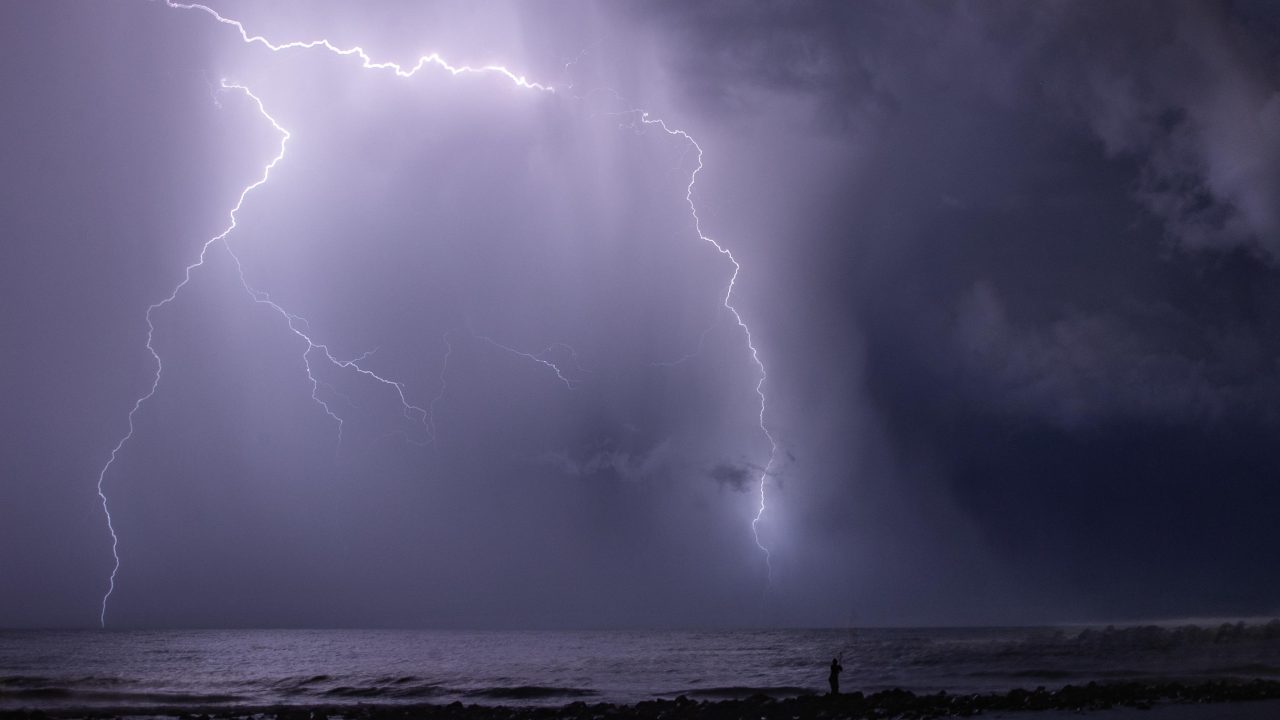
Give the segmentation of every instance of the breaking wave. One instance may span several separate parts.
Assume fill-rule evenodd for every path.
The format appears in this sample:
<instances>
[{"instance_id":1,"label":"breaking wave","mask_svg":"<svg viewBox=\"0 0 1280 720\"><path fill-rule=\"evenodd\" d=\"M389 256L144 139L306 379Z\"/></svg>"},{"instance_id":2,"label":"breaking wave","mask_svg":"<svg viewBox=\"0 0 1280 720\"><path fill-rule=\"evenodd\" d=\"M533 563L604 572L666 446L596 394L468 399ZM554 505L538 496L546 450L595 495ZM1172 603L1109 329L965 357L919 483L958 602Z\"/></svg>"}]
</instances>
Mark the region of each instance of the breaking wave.
<instances>
[{"instance_id":1,"label":"breaking wave","mask_svg":"<svg viewBox=\"0 0 1280 720\"><path fill-rule=\"evenodd\" d=\"M774 698L791 697L813 694L814 690L810 688L791 686L758 687L740 686L726 686L722 687L698 688L675 692L664 693L664 697L676 697L680 696L714 698L720 699L747 698L762 695Z\"/></svg>"},{"instance_id":2,"label":"breaking wave","mask_svg":"<svg viewBox=\"0 0 1280 720\"><path fill-rule=\"evenodd\" d=\"M522 686L495 687L471 690L464 693L465 697L513 700L538 699L568 697L587 697L599 695L596 691L588 689L568 687L557 687L530 685L520 685Z\"/></svg>"},{"instance_id":3,"label":"breaking wave","mask_svg":"<svg viewBox=\"0 0 1280 720\"><path fill-rule=\"evenodd\" d=\"M186 693L168 692L111 692L49 686L12 689L0 689L0 700L63 700L69 705L75 705L80 703L109 704L125 706L160 705L192 705L237 703L245 700L242 696L226 694Z\"/></svg>"}]
</instances>

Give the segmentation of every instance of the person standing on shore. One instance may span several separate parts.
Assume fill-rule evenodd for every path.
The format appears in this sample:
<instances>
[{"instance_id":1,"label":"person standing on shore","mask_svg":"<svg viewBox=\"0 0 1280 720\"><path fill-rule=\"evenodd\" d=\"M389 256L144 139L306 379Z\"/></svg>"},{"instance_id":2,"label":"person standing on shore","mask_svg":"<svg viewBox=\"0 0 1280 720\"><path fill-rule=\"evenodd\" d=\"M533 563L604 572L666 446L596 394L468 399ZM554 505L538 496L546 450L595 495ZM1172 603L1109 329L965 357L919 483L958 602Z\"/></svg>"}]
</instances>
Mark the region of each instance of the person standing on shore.
<instances>
[{"instance_id":1,"label":"person standing on shore","mask_svg":"<svg viewBox=\"0 0 1280 720\"><path fill-rule=\"evenodd\" d=\"M834 658L831 662L829 676L830 694L835 695L839 695L839 675L842 671L843 667L838 658Z\"/></svg>"}]
</instances>

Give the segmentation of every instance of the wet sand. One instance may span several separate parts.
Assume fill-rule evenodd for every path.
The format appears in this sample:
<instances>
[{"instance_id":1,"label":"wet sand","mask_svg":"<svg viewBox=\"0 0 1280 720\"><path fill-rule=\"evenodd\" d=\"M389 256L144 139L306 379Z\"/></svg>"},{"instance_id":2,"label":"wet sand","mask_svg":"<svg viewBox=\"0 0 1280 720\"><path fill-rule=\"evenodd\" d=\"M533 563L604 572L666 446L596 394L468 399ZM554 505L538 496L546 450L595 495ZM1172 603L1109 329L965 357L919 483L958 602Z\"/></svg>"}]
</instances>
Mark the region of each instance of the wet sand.
<instances>
[{"instance_id":1,"label":"wet sand","mask_svg":"<svg viewBox=\"0 0 1280 720\"><path fill-rule=\"evenodd\" d=\"M0 711L0 720L68 720L72 718L178 718L182 720L701 720L784 720L858 718L896 718L911 719L983 716L997 718L1036 718L1060 720L1085 714L1097 720L1209 720L1257 720L1280 717L1280 681L1255 680L1244 682L1219 681L1204 683L1109 683L980 694L916 694L899 689L866 694L855 692L838 696L813 695L776 699L761 695L743 699L698 701L684 697L640 702L633 705L575 702L557 707L532 707L450 704L373 704L252 707L181 707L53 708Z\"/></svg>"}]
</instances>

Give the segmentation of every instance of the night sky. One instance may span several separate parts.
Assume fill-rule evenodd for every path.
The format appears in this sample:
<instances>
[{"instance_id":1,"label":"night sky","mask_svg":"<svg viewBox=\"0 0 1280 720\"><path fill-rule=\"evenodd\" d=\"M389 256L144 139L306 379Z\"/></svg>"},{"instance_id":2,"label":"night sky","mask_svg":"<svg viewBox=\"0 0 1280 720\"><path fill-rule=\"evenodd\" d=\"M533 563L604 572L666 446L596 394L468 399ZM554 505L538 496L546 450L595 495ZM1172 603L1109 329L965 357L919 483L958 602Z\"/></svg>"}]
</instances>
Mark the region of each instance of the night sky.
<instances>
[{"instance_id":1,"label":"night sky","mask_svg":"<svg viewBox=\"0 0 1280 720\"><path fill-rule=\"evenodd\" d=\"M0 230L0 626L96 626L114 560L97 478L157 371L147 345L147 306L167 298L280 148L280 135L238 83L290 134L284 156L172 301L151 314L163 374L103 481L122 557L107 627L329 626L502 628L1010 624L1272 614L1280 610L1280 441L1280 13L1268 2L451 3L211 2L209 6L278 44L323 38L405 66L434 51L454 65L500 64L556 92L521 87L499 73L456 75L428 66L408 80L321 49L270 51L205 13L148 2L17 2L0 3ZM741 263L732 299L767 370L764 434L749 338L723 303L734 264L699 235L685 195L702 149L693 196L702 229ZM310 353L315 399L301 339L240 271L316 343L396 386ZM752 534L763 473L767 507L757 526L772 569Z\"/></svg>"}]
</instances>

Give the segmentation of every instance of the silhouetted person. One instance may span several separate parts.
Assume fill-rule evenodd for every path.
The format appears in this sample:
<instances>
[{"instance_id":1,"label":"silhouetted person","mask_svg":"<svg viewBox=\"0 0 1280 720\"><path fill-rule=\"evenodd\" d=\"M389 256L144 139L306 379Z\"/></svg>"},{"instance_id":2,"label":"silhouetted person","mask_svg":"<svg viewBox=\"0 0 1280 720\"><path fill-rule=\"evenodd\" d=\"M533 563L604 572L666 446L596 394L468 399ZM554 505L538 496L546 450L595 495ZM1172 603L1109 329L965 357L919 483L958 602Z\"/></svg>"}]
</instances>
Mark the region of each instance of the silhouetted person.
<instances>
[{"instance_id":1,"label":"silhouetted person","mask_svg":"<svg viewBox=\"0 0 1280 720\"><path fill-rule=\"evenodd\" d=\"M843 668L838 658L833 658L830 667L829 679L830 691L832 695L839 695L839 674L842 672Z\"/></svg>"}]
</instances>

